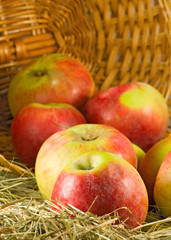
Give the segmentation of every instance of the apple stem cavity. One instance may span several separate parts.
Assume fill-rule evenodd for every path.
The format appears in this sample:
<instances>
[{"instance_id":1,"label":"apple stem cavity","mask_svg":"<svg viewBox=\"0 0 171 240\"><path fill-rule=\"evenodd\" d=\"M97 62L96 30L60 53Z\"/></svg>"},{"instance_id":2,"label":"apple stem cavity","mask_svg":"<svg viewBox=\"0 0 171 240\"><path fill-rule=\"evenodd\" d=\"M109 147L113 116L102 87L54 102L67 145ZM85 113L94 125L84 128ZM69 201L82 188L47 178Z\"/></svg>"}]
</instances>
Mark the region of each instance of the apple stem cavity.
<instances>
[{"instance_id":1,"label":"apple stem cavity","mask_svg":"<svg viewBox=\"0 0 171 240\"><path fill-rule=\"evenodd\" d=\"M87 136L83 136L81 139L84 141L90 141L95 140L99 137L98 136L88 135Z\"/></svg>"},{"instance_id":2,"label":"apple stem cavity","mask_svg":"<svg viewBox=\"0 0 171 240\"><path fill-rule=\"evenodd\" d=\"M89 171L93 169L93 165L92 167L90 161L88 165L79 164L81 165L79 165L77 170L85 170Z\"/></svg>"},{"instance_id":3,"label":"apple stem cavity","mask_svg":"<svg viewBox=\"0 0 171 240\"><path fill-rule=\"evenodd\" d=\"M34 71L34 76L37 77L41 77L45 75L45 73L41 71L36 71L35 73Z\"/></svg>"},{"instance_id":4,"label":"apple stem cavity","mask_svg":"<svg viewBox=\"0 0 171 240\"><path fill-rule=\"evenodd\" d=\"M93 169L93 167L89 165L87 166L81 166L77 169L80 170L84 170L89 171Z\"/></svg>"},{"instance_id":5,"label":"apple stem cavity","mask_svg":"<svg viewBox=\"0 0 171 240\"><path fill-rule=\"evenodd\" d=\"M79 171L77 170L82 171L89 171L95 168L96 164L92 159L82 159L82 158L76 161L73 161L70 167L71 167L72 171L74 170L75 171Z\"/></svg>"},{"instance_id":6,"label":"apple stem cavity","mask_svg":"<svg viewBox=\"0 0 171 240\"><path fill-rule=\"evenodd\" d=\"M87 170L89 170L94 169L92 167L88 166Z\"/></svg>"}]
</instances>

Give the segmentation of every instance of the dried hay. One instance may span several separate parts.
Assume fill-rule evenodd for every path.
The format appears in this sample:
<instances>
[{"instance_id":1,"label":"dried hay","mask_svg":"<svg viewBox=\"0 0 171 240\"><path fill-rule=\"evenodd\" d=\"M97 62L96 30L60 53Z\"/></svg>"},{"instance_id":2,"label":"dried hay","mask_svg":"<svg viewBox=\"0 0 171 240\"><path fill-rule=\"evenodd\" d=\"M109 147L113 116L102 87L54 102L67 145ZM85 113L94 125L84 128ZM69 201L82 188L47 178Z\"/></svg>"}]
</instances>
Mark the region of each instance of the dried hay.
<instances>
[{"instance_id":1,"label":"dried hay","mask_svg":"<svg viewBox=\"0 0 171 240\"><path fill-rule=\"evenodd\" d=\"M127 228L126 224L122 223L118 225L114 225L119 218L116 211L113 217L107 215L100 217L95 216L88 212L84 213L76 209L71 206L67 208L67 211L62 210L57 214L52 209L52 204L48 201L42 198L39 192L34 174L23 166L20 166L14 162L10 164L4 157L0 155L1 166L0 171L0 239L6 239L10 240L17 239L35 239L33 240L42 239L61 239L65 240L69 239L74 240L102 239L110 240L115 239L119 240L126 239L171 239L171 217L163 220L157 208L150 211L144 224L134 229ZM74 215L76 217L70 217L70 215ZM9 165L7 167L7 161Z\"/></svg>"}]
</instances>

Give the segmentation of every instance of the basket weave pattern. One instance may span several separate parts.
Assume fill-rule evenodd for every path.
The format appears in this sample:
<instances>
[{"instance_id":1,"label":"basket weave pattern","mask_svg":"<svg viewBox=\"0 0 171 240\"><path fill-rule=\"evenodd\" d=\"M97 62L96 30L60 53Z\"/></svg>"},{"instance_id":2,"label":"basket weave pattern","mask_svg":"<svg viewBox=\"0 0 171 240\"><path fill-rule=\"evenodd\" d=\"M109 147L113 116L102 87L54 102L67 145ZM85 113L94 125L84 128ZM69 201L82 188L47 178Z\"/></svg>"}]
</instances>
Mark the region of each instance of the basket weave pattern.
<instances>
[{"instance_id":1,"label":"basket weave pattern","mask_svg":"<svg viewBox=\"0 0 171 240\"><path fill-rule=\"evenodd\" d=\"M12 118L8 107L7 94L9 84L13 77L20 69L24 65L33 59L39 56L55 52L60 52L72 56L81 60L90 71L100 91L113 86L131 81L140 81L147 82L159 90L168 101L168 105L170 105L169 96L171 87L170 70L170 47L167 32L167 23L163 13L163 10L159 1L139 0L125 0L121 1L115 0L25 0L1 0L0 3L0 104L1 115L0 116L0 152L5 156L10 159L15 155L11 144L9 131ZM164 1L170 9L171 3L168 1Z\"/></svg>"}]
</instances>

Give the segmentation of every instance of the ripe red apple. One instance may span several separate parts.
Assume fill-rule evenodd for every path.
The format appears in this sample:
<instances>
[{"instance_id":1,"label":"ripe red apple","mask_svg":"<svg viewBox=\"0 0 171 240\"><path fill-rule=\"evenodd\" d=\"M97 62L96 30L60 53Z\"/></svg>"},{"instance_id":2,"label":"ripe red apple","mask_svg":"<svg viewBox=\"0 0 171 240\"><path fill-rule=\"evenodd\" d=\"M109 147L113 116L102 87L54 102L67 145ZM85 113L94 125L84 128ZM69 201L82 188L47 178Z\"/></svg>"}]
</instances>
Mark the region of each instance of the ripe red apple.
<instances>
[{"instance_id":1,"label":"ripe red apple","mask_svg":"<svg viewBox=\"0 0 171 240\"><path fill-rule=\"evenodd\" d=\"M11 125L11 136L13 145L15 150L21 161L31 168L34 168L37 154L43 142L54 133L68 128L78 124L83 124L87 122L81 112L73 106L68 104L57 104L53 103L47 104L31 103L20 109L16 116L14 118Z\"/></svg>"},{"instance_id":2,"label":"ripe red apple","mask_svg":"<svg viewBox=\"0 0 171 240\"><path fill-rule=\"evenodd\" d=\"M108 152L100 151L91 151L82 154L72 162L65 166L57 178L53 189L51 201L59 207L58 201L65 205L69 204L84 212L89 211L99 216L112 213L115 210L118 210L119 215L121 217L120 221L125 221L130 227L135 227L144 222L146 218L148 210L148 197L145 185L137 170L128 162L116 155ZM128 208L119 210L119 208Z\"/></svg>"},{"instance_id":3,"label":"ripe red apple","mask_svg":"<svg viewBox=\"0 0 171 240\"><path fill-rule=\"evenodd\" d=\"M90 73L82 63L75 59L58 53L39 57L28 65L23 69L18 72L11 82L9 86L8 94L8 98L9 106L13 116L23 107L28 104L34 102L45 104L53 102L56 103L66 103L70 104L74 106L80 110L84 105L89 98L92 97L95 91L95 84Z\"/></svg>"},{"instance_id":4,"label":"ripe red apple","mask_svg":"<svg viewBox=\"0 0 171 240\"><path fill-rule=\"evenodd\" d=\"M154 186L159 169L164 159L168 153L170 150L171 152L171 135L169 135L157 143L152 147L148 150L145 156L140 162L139 167L138 165L138 170L142 178L143 179L147 189L149 197L149 200L150 204L154 204L153 192Z\"/></svg>"},{"instance_id":5,"label":"ripe red apple","mask_svg":"<svg viewBox=\"0 0 171 240\"><path fill-rule=\"evenodd\" d=\"M166 218L171 216L171 151L169 151L169 152L164 159L159 169L155 182L154 189L153 193L155 202L161 211L162 215Z\"/></svg>"},{"instance_id":6,"label":"ripe red apple","mask_svg":"<svg viewBox=\"0 0 171 240\"><path fill-rule=\"evenodd\" d=\"M62 131L58 132L54 134L45 141L41 147L39 152L37 156L35 167L35 174L38 186L40 191L45 198L50 199L55 182L58 175L65 165L71 162L80 154L89 151L94 150L98 150L110 152L114 153L118 155L126 160L136 168L137 166L137 160L135 151L129 139L117 130L110 126L97 124L81 124Z\"/></svg>"},{"instance_id":7,"label":"ripe red apple","mask_svg":"<svg viewBox=\"0 0 171 240\"><path fill-rule=\"evenodd\" d=\"M159 91L147 83L138 82L136 83L129 83L110 88L104 91L99 92L86 103L84 111L84 115L89 123L95 123L111 125L120 131L130 139L130 141L134 143L144 150L145 152L157 142L162 139L167 129L169 120L168 109L166 102L164 98Z\"/></svg>"}]
</instances>

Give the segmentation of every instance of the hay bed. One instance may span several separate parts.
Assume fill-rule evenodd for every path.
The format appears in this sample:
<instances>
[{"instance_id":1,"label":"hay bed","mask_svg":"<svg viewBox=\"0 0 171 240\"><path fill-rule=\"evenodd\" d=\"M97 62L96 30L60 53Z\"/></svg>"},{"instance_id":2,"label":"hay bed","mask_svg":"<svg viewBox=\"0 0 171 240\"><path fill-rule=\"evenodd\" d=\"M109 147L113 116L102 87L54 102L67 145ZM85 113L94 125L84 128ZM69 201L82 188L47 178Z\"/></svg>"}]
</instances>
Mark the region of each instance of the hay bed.
<instances>
[{"instance_id":1,"label":"hay bed","mask_svg":"<svg viewBox=\"0 0 171 240\"><path fill-rule=\"evenodd\" d=\"M81 212L71 206L67 208L70 214L76 216L73 218L64 210L57 214L52 209L52 204L48 201L43 199L39 193L35 178L33 174L23 166L14 163L7 165L6 159L0 155L0 164L6 167L0 167L0 239L6 239L10 240L17 239L35 239L33 240L42 239L63 239L65 240L69 239L74 240L103 239L110 240L115 239L119 240L126 239L171 239L171 217L164 219L160 216L160 213L157 208L150 211L145 222L142 226L132 229L127 228L125 224L121 223L118 225L113 225L119 218L116 211L113 217L106 215L102 217L97 217L88 212L86 213Z\"/></svg>"}]
</instances>

